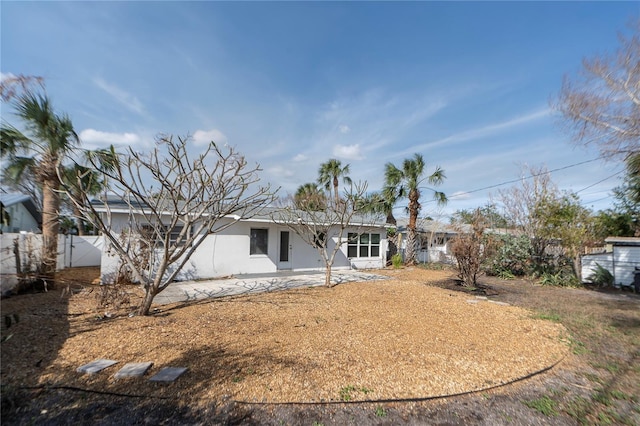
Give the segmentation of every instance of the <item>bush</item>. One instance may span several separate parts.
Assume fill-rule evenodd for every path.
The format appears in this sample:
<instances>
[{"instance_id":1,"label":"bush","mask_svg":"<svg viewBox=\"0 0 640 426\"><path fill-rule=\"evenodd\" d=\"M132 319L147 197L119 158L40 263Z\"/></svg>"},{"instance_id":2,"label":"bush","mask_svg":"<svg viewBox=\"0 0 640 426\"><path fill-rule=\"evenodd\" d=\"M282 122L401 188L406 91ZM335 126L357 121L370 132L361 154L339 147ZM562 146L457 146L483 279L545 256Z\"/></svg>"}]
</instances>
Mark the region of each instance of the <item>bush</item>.
<instances>
[{"instance_id":1,"label":"bush","mask_svg":"<svg viewBox=\"0 0 640 426\"><path fill-rule=\"evenodd\" d=\"M592 283L600 287L609 287L614 285L614 277L611 272L607 269L601 266L600 264L596 263L596 267L592 269L592 274L588 278Z\"/></svg>"},{"instance_id":2,"label":"bush","mask_svg":"<svg viewBox=\"0 0 640 426\"><path fill-rule=\"evenodd\" d=\"M481 267L490 258L493 251L493 238L484 234L485 226L484 220L479 211L477 209L474 213L471 232L467 233L459 233L452 239L451 246L451 253L455 257L459 278L465 287L475 287L478 275L481 271Z\"/></svg>"},{"instance_id":3,"label":"bush","mask_svg":"<svg viewBox=\"0 0 640 426\"><path fill-rule=\"evenodd\" d=\"M531 273L531 259L532 247L530 239L526 236L499 235L494 237L496 246L492 255L485 262L483 266L484 272L488 275L512 278L518 276L523 276Z\"/></svg>"},{"instance_id":4,"label":"bush","mask_svg":"<svg viewBox=\"0 0 640 426\"><path fill-rule=\"evenodd\" d=\"M403 261L402 256L398 253L397 253L392 256L391 261L394 269L397 269L401 267L403 263Z\"/></svg>"},{"instance_id":5,"label":"bush","mask_svg":"<svg viewBox=\"0 0 640 426\"><path fill-rule=\"evenodd\" d=\"M543 285L561 286L568 287L577 287L581 285L580 281L577 276L573 266L573 262L566 256L545 255L532 264L532 271L531 276L538 279L539 283Z\"/></svg>"}]
</instances>

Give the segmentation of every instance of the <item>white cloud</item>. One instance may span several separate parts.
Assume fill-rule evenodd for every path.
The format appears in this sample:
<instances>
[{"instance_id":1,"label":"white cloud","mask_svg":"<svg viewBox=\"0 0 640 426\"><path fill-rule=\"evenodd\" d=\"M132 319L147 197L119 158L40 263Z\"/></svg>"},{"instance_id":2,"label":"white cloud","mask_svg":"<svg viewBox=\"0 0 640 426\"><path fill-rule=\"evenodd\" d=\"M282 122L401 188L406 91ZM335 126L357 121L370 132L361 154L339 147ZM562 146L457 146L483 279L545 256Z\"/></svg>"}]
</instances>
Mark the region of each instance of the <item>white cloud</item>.
<instances>
[{"instance_id":1,"label":"white cloud","mask_svg":"<svg viewBox=\"0 0 640 426\"><path fill-rule=\"evenodd\" d=\"M282 166L275 166L268 169L267 168L267 172L275 176L280 178L285 177L291 177L295 174L294 173L290 168L286 168Z\"/></svg>"},{"instance_id":2,"label":"white cloud","mask_svg":"<svg viewBox=\"0 0 640 426\"><path fill-rule=\"evenodd\" d=\"M362 151L359 144L354 145L335 145L333 151L333 155L337 157L347 159L354 160L363 159Z\"/></svg>"},{"instance_id":3,"label":"white cloud","mask_svg":"<svg viewBox=\"0 0 640 426\"><path fill-rule=\"evenodd\" d=\"M345 124L338 126L339 131L344 134L349 133L351 129L350 128L348 125L343 125Z\"/></svg>"},{"instance_id":4,"label":"white cloud","mask_svg":"<svg viewBox=\"0 0 640 426\"><path fill-rule=\"evenodd\" d=\"M308 158L306 155L302 154L297 154L292 160L292 161L297 162L302 162L307 160Z\"/></svg>"},{"instance_id":5,"label":"white cloud","mask_svg":"<svg viewBox=\"0 0 640 426\"><path fill-rule=\"evenodd\" d=\"M138 98L122 89L114 85L107 82L101 78L95 78L94 81L96 85L118 101L120 103L128 108L133 111L141 115L145 114L145 109L143 105Z\"/></svg>"},{"instance_id":6,"label":"white cloud","mask_svg":"<svg viewBox=\"0 0 640 426\"><path fill-rule=\"evenodd\" d=\"M216 129L210 130L198 130L194 133L192 137L195 145L200 146L208 145L212 141L218 144L227 144L227 137L220 131Z\"/></svg>"},{"instance_id":7,"label":"white cloud","mask_svg":"<svg viewBox=\"0 0 640 426\"><path fill-rule=\"evenodd\" d=\"M141 139L139 135L132 133L113 133L100 131L92 129L85 129L80 132L79 137L83 144L88 147L103 147L108 145L121 146L129 146L140 143Z\"/></svg>"},{"instance_id":8,"label":"white cloud","mask_svg":"<svg viewBox=\"0 0 640 426\"><path fill-rule=\"evenodd\" d=\"M428 149L432 149L439 146L450 145L493 135L509 129L530 123L550 116L550 111L547 107L524 115L510 119L506 121L487 125L483 127L468 130L448 136L442 139L433 142L429 142L421 145L415 146L410 149L396 154L398 156L405 155L411 152L422 151Z\"/></svg>"}]
</instances>

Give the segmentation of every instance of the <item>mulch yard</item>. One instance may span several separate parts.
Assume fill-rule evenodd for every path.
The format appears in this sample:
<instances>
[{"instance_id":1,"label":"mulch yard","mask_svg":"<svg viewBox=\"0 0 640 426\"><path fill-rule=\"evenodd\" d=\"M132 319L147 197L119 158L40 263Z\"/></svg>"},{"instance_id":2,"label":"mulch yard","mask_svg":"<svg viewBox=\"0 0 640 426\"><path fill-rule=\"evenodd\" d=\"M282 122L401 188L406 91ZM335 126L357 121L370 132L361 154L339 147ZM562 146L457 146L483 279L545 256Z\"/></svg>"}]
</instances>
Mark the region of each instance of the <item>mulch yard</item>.
<instances>
[{"instance_id":1,"label":"mulch yard","mask_svg":"<svg viewBox=\"0 0 640 426\"><path fill-rule=\"evenodd\" d=\"M96 309L97 286L91 284L91 270L84 271L83 277L61 276L66 285L47 293L22 295L2 300L2 314L18 314L20 322L2 330L2 389L59 388L98 394L139 396L155 401L172 400L182 407L210 407L213 402L234 401L253 403L307 403L361 401L416 400L488 389L524 378L572 358L569 333L564 326L520 307L497 303L444 287L451 285L452 271L429 271L417 268L382 271L390 280L343 284L332 288L310 288L209 300L186 305L161 305L151 317L127 316L132 309ZM113 379L113 375L124 363L153 361L154 365L144 378ZM152 383L146 379L166 366L187 367L188 371L171 385ZM97 358L117 359L119 363L95 375L77 374L76 368ZM130 287L132 305L140 298L136 287Z\"/></svg>"}]
</instances>

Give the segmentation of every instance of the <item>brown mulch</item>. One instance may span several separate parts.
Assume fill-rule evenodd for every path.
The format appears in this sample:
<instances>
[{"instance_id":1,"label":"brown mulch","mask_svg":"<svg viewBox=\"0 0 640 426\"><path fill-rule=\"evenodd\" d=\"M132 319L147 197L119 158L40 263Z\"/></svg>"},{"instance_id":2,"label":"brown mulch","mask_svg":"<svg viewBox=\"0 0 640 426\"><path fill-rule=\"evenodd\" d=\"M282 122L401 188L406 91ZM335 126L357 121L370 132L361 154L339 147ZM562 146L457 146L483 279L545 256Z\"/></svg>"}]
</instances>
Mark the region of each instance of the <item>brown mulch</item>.
<instances>
[{"instance_id":1,"label":"brown mulch","mask_svg":"<svg viewBox=\"0 0 640 426\"><path fill-rule=\"evenodd\" d=\"M162 306L150 317L127 317L134 308L96 309L97 286L90 285L94 272L85 271L84 278L60 276L68 284L48 293L25 295L2 300L2 314L19 314L20 322L3 330L2 363L2 384L13 386L58 386L96 391L157 397L178 397L189 404L226 399L256 402L299 402L419 399L491 388L542 371L563 359L569 352L566 329L560 324L535 318L530 311L518 307L499 305L470 295L432 286L435 282L451 280L451 272L414 269L381 271L389 275L390 280L343 284L333 288L313 288L218 299L187 305ZM148 376L167 366L185 366L189 371L172 385L158 385L141 378L114 380L112 376L125 362L154 362ZM77 367L98 358L118 360L119 364L93 376L76 373ZM129 288L133 305L139 296L135 288Z\"/></svg>"}]
</instances>

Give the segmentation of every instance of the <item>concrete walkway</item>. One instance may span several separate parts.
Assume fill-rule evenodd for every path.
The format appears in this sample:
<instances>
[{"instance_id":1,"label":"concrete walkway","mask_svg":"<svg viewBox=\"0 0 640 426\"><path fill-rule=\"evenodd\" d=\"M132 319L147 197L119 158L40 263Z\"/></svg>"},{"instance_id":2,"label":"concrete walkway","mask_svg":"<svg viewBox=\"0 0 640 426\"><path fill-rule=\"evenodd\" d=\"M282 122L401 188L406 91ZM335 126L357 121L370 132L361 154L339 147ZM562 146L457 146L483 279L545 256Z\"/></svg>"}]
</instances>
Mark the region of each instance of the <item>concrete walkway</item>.
<instances>
[{"instance_id":1,"label":"concrete walkway","mask_svg":"<svg viewBox=\"0 0 640 426\"><path fill-rule=\"evenodd\" d=\"M282 271L277 273L263 274L240 275L232 278L196 281L189 281L172 283L165 290L155 297L154 304L158 305L196 300L248 293L270 292L286 289L324 285L325 271L311 272L298 272ZM348 282L380 280L387 279L387 277L368 272L353 270L339 270L332 272L332 282L336 284Z\"/></svg>"}]
</instances>

